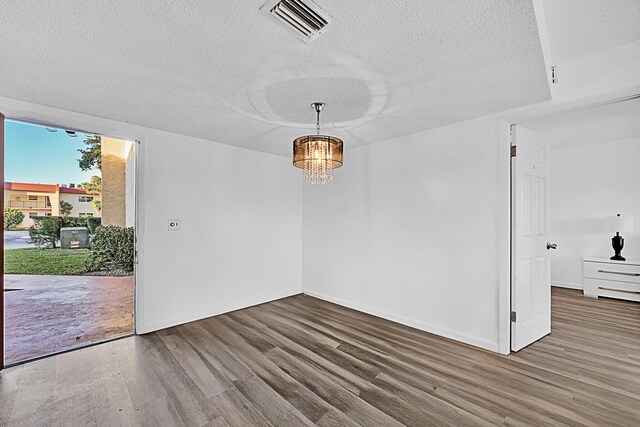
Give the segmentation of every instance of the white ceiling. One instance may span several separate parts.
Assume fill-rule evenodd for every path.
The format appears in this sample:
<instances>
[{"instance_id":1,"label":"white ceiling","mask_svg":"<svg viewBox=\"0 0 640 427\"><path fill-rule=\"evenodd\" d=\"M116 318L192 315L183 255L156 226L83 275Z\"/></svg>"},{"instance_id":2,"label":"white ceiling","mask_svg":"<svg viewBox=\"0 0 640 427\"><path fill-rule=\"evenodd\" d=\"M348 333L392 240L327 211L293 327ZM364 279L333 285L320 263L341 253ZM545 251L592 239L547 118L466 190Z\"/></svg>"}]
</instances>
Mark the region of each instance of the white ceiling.
<instances>
[{"instance_id":1,"label":"white ceiling","mask_svg":"<svg viewBox=\"0 0 640 427\"><path fill-rule=\"evenodd\" d=\"M494 0L387 1L383 3L360 0L316 0L338 23L313 43L304 44L258 11L264 1L136 1L120 0L81 2L74 1L6 0L0 3L0 96L22 100L288 156L293 138L314 128L314 114L308 104L319 100L328 104L322 118L329 132L343 138L347 148L405 135L451 123L550 99L533 7L530 1Z\"/></svg>"},{"instance_id":2,"label":"white ceiling","mask_svg":"<svg viewBox=\"0 0 640 427\"><path fill-rule=\"evenodd\" d=\"M542 0L548 35L552 62L556 64L580 58L640 39L640 0Z\"/></svg>"},{"instance_id":3,"label":"white ceiling","mask_svg":"<svg viewBox=\"0 0 640 427\"><path fill-rule=\"evenodd\" d=\"M580 109L573 111L557 114L547 117L522 122L521 125L534 131L549 140L553 149L628 139L639 138L638 142L640 145L640 98L630 100Z\"/></svg>"}]
</instances>

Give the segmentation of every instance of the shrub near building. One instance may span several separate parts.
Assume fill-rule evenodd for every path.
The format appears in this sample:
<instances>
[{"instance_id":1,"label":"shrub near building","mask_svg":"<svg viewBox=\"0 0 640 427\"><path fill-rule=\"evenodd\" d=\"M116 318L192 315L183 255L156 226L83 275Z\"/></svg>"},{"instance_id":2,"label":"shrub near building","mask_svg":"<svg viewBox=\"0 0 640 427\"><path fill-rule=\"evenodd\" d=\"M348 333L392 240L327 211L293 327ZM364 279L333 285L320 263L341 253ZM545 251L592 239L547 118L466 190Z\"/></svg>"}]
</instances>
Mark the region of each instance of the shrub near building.
<instances>
[{"instance_id":1,"label":"shrub near building","mask_svg":"<svg viewBox=\"0 0 640 427\"><path fill-rule=\"evenodd\" d=\"M102 226L97 228L95 235L92 241L92 245L86 265L88 271L96 271L107 270L111 271L118 270L128 273L133 272L134 266L134 227Z\"/></svg>"}]
</instances>

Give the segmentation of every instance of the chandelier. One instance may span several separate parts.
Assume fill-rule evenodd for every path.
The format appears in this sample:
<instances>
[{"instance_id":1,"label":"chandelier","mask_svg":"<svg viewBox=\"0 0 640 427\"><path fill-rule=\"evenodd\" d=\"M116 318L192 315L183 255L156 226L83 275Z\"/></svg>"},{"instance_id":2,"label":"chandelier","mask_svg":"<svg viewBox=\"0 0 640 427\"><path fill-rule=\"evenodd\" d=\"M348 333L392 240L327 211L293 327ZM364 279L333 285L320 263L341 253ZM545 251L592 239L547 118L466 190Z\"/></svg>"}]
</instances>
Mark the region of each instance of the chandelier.
<instances>
[{"instance_id":1,"label":"chandelier","mask_svg":"<svg viewBox=\"0 0 640 427\"><path fill-rule=\"evenodd\" d=\"M320 102L316 102L311 105L316 110L316 135L307 135L296 138L293 142L293 166L303 169L303 179L313 184L323 184L332 180L333 176L332 171L343 165L343 141L338 138L330 136L320 135L320 125L319 123L320 113L326 104Z\"/></svg>"}]
</instances>

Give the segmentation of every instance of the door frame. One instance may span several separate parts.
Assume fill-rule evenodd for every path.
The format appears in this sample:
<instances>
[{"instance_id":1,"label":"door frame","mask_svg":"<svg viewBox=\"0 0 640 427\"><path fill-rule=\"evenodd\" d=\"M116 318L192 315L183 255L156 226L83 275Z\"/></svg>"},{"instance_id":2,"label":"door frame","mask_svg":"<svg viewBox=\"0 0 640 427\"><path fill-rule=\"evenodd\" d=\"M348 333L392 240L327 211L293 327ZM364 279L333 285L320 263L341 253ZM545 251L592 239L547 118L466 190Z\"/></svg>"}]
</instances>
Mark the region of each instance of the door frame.
<instances>
[{"instance_id":1,"label":"door frame","mask_svg":"<svg viewBox=\"0 0 640 427\"><path fill-rule=\"evenodd\" d=\"M141 270L139 263L142 231L140 225L140 204L142 200L140 196L141 161L140 159L142 143L140 138L114 136L112 137L132 142L134 153L134 242L134 275L133 330L132 334L80 347L49 354L13 364L11 366L27 363L44 358L96 345L103 344L107 342L136 335L138 330L138 290L140 282ZM103 129L104 125L93 126L92 123L84 123L82 128L74 126L66 126L59 124L65 122L74 122L73 117L65 118L65 114L60 115L56 114L51 121L51 114L46 114L46 119L40 120L41 112L25 113L21 110L17 115L24 116L14 119L20 122L42 126L50 126L62 129L70 129L85 133L93 133L85 129ZM4 334L5 313L4 306L4 234L0 245L0 299L0 371L7 367L4 363ZM11 119L0 110L0 179L3 191L0 195L0 203L4 206L5 121ZM95 132L99 135L111 136L120 132L111 128L104 132ZM4 208L0 216L4 220ZM32 115L38 117L31 119ZM30 118L23 118L25 116Z\"/></svg>"},{"instance_id":2,"label":"door frame","mask_svg":"<svg viewBox=\"0 0 640 427\"><path fill-rule=\"evenodd\" d=\"M5 318L4 307L4 230L3 226L3 238L0 242L0 372L4 367L4 319ZM5 141L4 137L5 133L4 129L5 117L0 111L0 179L3 191L0 195L0 203L3 207L0 217L3 221L4 225L4 163Z\"/></svg>"},{"instance_id":3,"label":"door frame","mask_svg":"<svg viewBox=\"0 0 640 427\"><path fill-rule=\"evenodd\" d=\"M511 142L510 131L511 125L516 125L524 123L525 128L527 121L536 120L574 111L636 99L640 98L638 90L631 91L620 91L602 94L583 99L578 99L556 104L551 103L519 109L501 115L501 134L505 128L508 135L508 149L511 150ZM513 218L511 210L512 204L512 177L510 151L504 155L508 162L509 185L508 189L509 211L509 242L508 269L509 273L508 288L505 290L508 296L508 304L501 296L499 307L499 330L507 330L508 338L504 333L500 333L500 354L511 354L511 327L510 314L511 310L512 270L511 248L515 237L511 235ZM548 155L552 156L551 148ZM500 146L506 150L505 145Z\"/></svg>"}]
</instances>

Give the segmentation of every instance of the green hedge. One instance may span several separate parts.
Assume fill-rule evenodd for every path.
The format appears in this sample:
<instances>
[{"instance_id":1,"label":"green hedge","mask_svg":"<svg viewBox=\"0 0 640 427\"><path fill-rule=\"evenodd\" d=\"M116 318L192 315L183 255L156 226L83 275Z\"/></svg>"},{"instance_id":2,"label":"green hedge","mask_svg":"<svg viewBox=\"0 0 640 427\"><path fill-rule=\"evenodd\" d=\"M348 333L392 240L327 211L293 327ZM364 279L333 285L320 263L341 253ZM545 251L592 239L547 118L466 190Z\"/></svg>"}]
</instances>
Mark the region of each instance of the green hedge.
<instances>
[{"instance_id":1,"label":"green hedge","mask_svg":"<svg viewBox=\"0 0 640 427\"><path fill-rule=\"evenodd\" d=\"M33 218L34 225L30 227L29 232L30 237L33 243L40 248L49 247L56 248L55 242L60 239L60 229L67 227L87 227L92 235L100 224L102 218L88 217L81 217L40 216Z\"/></svg>"},{"instance_id":2,"label":"green hedge","mask_svg":"<svg viewBox=\"0 0 640 427\"><path fill-rule=\"evenodd\" d=\"M87 270L92 271L120 269L132 273L134 266L134 227L102 226L97 229L92 242L92 247L86 263Z\"/></svg>"}]
</instances>

